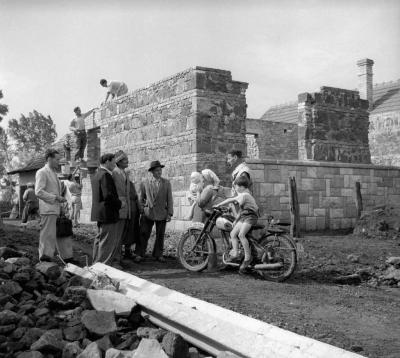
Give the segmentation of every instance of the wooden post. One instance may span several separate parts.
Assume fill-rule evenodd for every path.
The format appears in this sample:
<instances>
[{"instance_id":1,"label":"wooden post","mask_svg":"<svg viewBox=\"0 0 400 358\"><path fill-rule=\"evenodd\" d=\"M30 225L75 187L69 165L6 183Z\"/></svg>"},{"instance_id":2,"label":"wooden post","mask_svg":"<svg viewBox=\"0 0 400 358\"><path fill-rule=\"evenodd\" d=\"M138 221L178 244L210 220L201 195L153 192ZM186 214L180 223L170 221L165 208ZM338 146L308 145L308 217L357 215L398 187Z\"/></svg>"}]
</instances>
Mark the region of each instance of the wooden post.
<instances>
[{"instance_id":1,"label":"wooden post","mask_svg":"<svg viewBox=\"0 0 400 358\"><path fill-rule=\"evenodd\" d=\"M357 216L358 220L361 216L361 214L363 210L362 196L361 193L361 185L359 181L355 182L356 200Z\"/></svg>"},{"instance_id":2,"label":"wooden post","mask_svg":"<svg viewBox=\"0 0 400 358\"><path fill-rule=\"evenodd\" d=\"M297 189L295 177L289 177L288 184L289 190L290 212L291 220L290 233L292 237L300 238L300 216L298 198L297 193Z\"/></svg>"}]
</instances>

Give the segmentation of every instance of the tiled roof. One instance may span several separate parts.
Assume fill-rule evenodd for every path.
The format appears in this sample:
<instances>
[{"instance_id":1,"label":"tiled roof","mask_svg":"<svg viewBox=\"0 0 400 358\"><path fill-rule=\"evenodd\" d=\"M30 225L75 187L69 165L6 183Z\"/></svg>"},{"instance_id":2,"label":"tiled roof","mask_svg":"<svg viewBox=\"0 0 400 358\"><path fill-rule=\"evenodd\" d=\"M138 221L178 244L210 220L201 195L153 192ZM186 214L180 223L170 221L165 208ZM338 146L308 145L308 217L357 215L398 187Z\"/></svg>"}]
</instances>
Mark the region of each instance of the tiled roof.
<instances>
[{"instance_id":1,"label":"tiled roof","mask_svg":"<svg viewBox=\"0 0 400 358\"><path fill-rule=\"evenodd\" d=\"M386 112L396 111L400 111L400 80L396 80L398 81L394 81L383 83L373 85L373 98L374 104L371 113L374 114Z\"/></svg>"},{"instance_id":2,"label":"tiled roof","mask_svg":"<svg viewBox=\"0 0 400 358\"><path fill-rule=\"evenodd\" d=\"M271 107L267 110L260 119L264 120L287 123L297 123L298 119L298 102L297 101Z\"/></svg>"}]
</instances>

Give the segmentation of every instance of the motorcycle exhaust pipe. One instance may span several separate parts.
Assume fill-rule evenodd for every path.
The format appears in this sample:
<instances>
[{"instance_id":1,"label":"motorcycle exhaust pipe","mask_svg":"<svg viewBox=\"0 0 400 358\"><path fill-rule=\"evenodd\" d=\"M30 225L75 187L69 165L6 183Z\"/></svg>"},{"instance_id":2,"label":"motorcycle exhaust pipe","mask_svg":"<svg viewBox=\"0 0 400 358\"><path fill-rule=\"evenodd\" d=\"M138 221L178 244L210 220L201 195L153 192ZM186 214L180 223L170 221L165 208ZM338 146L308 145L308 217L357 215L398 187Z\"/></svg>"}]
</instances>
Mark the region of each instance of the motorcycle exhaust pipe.
<instances>
[{"instance_id":1,"label":"motorcycle exhaust pipe","mask_svg":"<svg viewBox=\"0 0 400 358\"><path fill-rule=\"evenodd\" d=\"M260 264L254 265L254 267L253 268L257 270L263 270L274 269L278 269L283 267L283 264L280 262L276 263L264 264Z\"/></svg>"}]
</instances>

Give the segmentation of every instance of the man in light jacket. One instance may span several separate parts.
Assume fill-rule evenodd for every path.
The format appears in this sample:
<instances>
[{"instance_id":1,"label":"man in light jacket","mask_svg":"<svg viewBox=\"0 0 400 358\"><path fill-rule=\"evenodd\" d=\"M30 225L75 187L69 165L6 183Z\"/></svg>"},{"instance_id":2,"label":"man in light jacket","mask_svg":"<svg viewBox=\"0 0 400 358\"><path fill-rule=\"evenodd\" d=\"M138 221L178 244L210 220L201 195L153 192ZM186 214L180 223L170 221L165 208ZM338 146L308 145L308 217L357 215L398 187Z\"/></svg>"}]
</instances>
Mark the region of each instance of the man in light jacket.
<instances>
[{"instance_id":1,"label":"man in light jacket","mask_svg":"<svg viewBox=\"0 0 400 358\"><path fill-rule=\"evenodd\" d=\"M171 184L167 179L161 177L163 165L158 161L152 161L148 171L151 172L151 178L147 179L141 183L140 192L140 200L143 210L140 224L141 228L140 239L136 246L135 251L136 256L135 261L140 262L145 255L149 238L151 234L152 228L155 223L156 229L156 238L152 254L159 262L164 262L163 253L165 231L166 227L166 223L170 221L173 214L173 204Z\"/></svg>"},{"instance_id":2,"label":"man in light jacket","mask_svg":"<svg viewBox=\"0 0 400 358\"><path fill-rule=\"evenodd\" d=\"M61 203L67 201L61 195L61 184L56 172L59 166L60 154L54 149L48 149L45 154L46 165L36 172L35 193L39 200L39 210L41 217L39 245L39 260L44 261L51 261L54 256L55 248L64 261L73 261L72 243L69 238L56 238L56 226L57 218L60 214Z\"/></svg>"}]
</instances>

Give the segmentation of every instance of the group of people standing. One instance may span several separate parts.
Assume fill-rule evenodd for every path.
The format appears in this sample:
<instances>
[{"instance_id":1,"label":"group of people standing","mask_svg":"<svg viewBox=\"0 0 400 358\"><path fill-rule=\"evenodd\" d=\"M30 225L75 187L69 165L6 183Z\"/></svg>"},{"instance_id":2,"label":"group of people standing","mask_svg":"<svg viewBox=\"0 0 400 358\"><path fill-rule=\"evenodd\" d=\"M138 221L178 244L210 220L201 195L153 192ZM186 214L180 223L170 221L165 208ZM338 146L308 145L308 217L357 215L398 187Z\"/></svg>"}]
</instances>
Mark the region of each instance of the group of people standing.
<instances>
[{"instance_id":1,"label":"group of people standing","mask_svg":"<svg viewBox=\"0 0 400 358\"><path fill-rule=\"evenodd\" d=\"M158 161L152 161L148 169L149 176L141 182L139 196L136 191L134 183L130 180L128 168L129 164L128 156L121 150L114 154L110 153L100 156L100 165L92 180L92 201L91 220L97 222L98 232L93 245L93 263L100 262L120 268L124 265L124 259L132 259L139 264L144 259L153 227L155 226L156 235L152 255L157 261L164 262L163 251L166 226L173 216L173 201L171 183L162 176L163 165ZM56 173L59 165L60 155L55 149L48 149L46 153L46 165L36 173L35 194L39 200L39 207L41 218L41 227L39 245L39 259L43 261L52 260L56 250L65 262L74 262L71 238L59 238L56 234L57 221L67 200L61 183ZM211 169L206 169L199 173L192 173L189 199L193 205L189 220L205 222L205 210L224 203L227 197L238 196L236 201L243 210L244 201L239 198L241 192L250 193L251 182L250 171L243 159L241 151L231 151L227 157L228 164L234 168L232 174L232 188L226 188L221 186L218 176ZM246 213L242 210L238 213L237 222L242 222ZM73 182L68 187L70 192L74 194L77 185ZM241 240L240 231L238 227L236 233ZM236 184L245 188L241 190ZM232 189L237 191L231 194ZM252 211L256 210L253 204Z\"/></svg>"}]
</instances>

